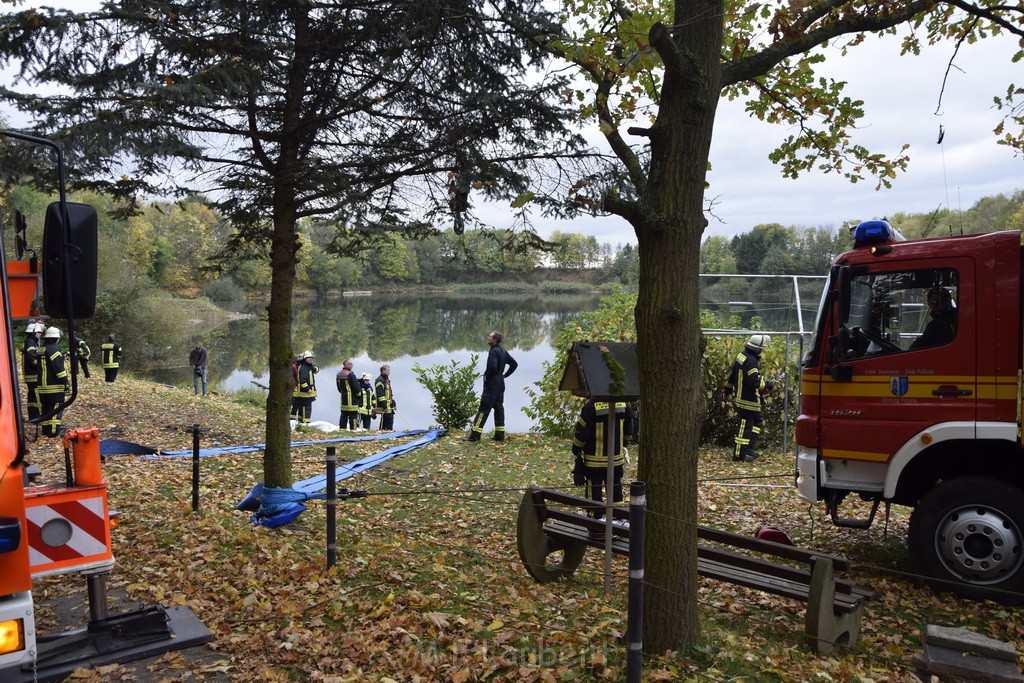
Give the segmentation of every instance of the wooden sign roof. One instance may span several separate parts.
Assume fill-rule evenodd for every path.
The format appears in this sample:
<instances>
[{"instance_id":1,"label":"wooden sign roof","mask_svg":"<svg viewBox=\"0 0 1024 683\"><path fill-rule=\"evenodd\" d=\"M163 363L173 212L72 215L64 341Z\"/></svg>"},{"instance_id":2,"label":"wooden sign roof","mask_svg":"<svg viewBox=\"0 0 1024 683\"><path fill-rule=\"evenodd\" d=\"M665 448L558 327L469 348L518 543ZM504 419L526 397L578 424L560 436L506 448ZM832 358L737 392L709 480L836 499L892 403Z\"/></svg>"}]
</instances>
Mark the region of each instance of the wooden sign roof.
<instances>
[{"instance_id":1,"label":"wooden sign roof","mask_svg":"<svg viewBox=\"0 0 1024 683\"><path fill-rule=\"evenodd\" d=\"M577 396L599 400L635 400L640 398L636 342L597 342L574 342L568 354L559 389L573 392Z\"/></svg>"}]
</instances>

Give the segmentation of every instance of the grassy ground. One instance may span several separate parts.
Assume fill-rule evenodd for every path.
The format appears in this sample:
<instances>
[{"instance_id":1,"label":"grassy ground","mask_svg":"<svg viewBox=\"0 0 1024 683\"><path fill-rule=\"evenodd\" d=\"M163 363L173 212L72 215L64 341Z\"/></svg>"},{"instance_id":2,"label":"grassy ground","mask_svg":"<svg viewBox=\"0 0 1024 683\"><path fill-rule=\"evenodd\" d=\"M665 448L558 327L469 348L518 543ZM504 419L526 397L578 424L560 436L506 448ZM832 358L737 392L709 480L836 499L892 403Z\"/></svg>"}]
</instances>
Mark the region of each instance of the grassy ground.
<instances>
[{"instance_id":1,"label":"grassy ground","mask_svg":"<svg viewBox=\"0 0 1024 683\"><path fill-rule=\"evenodd\" d=\"M235 506L262 476L261 451L202 459L201 510L191 512L191 459L144 460L129 456L109 456L103 465L112 506L122 515L114 540L117 565L110 581L113 590L143 604L187 605L216 636L212 645L143 662L75 673L76 680L115 681L591 681L624 679L625 559L615 559L613 595L603 596L603 558L591 550L571 581L540 586L526 574L516 552L515 514L525 486L565 487L570 482L568 444L539 436L514 434L504 443L469 444L450 436L343 482L373 494L339 503L338 566L325 569L325 505L316 500L296 522L275 530L255 526ZM881 598L868 606L857 645L826 658L812 654L803 641L803 604L702 579L699 595L705 644L694 653L644 654L644 680L747 681L914 681L908 658L920 649L918 634L929 623L963 627L1009 642L1018 642L1024 629L1020 610L935 595L913 576L903 541L908 518L899 510L867 531L836 530L820 510L801 503L791 486L792 457L774 453L753 464L732 463L722 450L700 452L700 523L750 534L766 522L786 530L798 544L848 556L855 566L854 582L875 589ZM110 386L95 377L83 383L82 398L65 415L68 427L97 426L103 437L130 440L166 450L191 447L191 424L203 427L202 447L260 443L264 439L261 410L218 395L202 399L183 391L125 378ZM73 576L38 580L39 630L45 633L57 623L46 599L82 593L85 583ZM40 439L31 454L51 482L64 473L59 445ZM297 481L323 472L324 448L306 446L292 451ZM381 450L395 442L338 445L339 461L350 461Z\"/></svg>"}]
</instances>

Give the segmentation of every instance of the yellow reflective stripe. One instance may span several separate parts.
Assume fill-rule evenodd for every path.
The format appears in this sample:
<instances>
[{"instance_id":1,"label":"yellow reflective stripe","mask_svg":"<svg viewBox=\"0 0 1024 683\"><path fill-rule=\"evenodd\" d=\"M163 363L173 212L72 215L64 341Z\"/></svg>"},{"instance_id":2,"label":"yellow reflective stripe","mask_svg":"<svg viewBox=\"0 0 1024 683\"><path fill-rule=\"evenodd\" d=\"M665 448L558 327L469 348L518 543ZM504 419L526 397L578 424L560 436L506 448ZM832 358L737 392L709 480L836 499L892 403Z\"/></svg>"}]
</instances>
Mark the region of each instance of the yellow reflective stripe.
<instances>
[{"instance_id":1,"label":"yellow reflective stripe","mask_svg":"<svg viewBox=\"0 0 1024 683\"><path fill-rule=\"evenodd\" d=\"M884 462L888 460L890 455L886 453L855 451L827 449L822 449L822 456L823 458L873 462Z\"/></svg>"},{"instance_id":2,"label":"yellow reflective stripe","mask_svg":"<svg viewBox=\"0 0 1024 683\"><path fill-rule=\"evenodd\" d=\"M937 398L931 393L941 386L952 384L972 391L974 397L984 400L1016 400L1018 387L1016 376L978 376L904 375L877 375L879 376L856 377L850 382L835 382L828 378L821 380L819 376L805 377L801 383L801 392L809 394L819 394L834 397L891 397L890 379L894 377L907 377L909 381L908 392L903 397L920 398Z\"/></svg>"}]
</instances>

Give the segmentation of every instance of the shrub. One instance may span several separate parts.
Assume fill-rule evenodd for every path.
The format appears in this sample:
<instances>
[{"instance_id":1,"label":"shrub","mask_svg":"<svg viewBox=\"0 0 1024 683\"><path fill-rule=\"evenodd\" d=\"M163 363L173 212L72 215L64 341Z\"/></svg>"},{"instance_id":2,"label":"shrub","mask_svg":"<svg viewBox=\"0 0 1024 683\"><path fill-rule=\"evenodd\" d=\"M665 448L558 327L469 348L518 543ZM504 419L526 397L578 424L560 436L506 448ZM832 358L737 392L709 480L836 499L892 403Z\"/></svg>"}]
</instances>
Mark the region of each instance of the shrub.
<instances>
[{"instance_id":1,"label":"shrub","mask_svg":"<svg viewBox=\"0 0 1024 683\"><path fill-rule=\"evenodd\" d=\"M213 301L239 301L245 299L245 292L229 275L210 282L203 290L204 295Z\"/></svg>"},{"instance_id":2,"label":"shrub","mask_svg":"<svg viewBox=\"0 0 1024 683\"><path fill-rule=\"evenodd\" d=\"M634 313L637 296L616 286L611 295L602 299L595 311L585 312L563 325L554 343L555 357L553 361L543 363L544 377L526 390L531 402L523 410L535 423L534 431L571 439L582 401L569 393L558 389L569 350L575 341L636 341ZM737 425L731 399L727 399L723 390L733 363L751 332L761 328L761 319L753 318L749 330L739 335L706 335L702 363L702 377L707 393L707 404L701 431L701 442L723 446L732 445ZM799 374L797 365L786 367L784 339L776 338L762 356L760 370L764 377L775 381L776 387L763 404L764 424L762 435L763 443L780 446L783 422L785 375L789 373L790 405L795 405ZM741 330L741 321L735 316L721 316L709 311L701 311L701 326L706 329Z\"/></svg>"},{"instance_id":3,"label":"shrub","mask_svg":"<svg viewBox=\"0 0 1024 683\"><path fill-rule=\"evenodd\" d=\"M421 368L418 364L413 367L413 371L417 376L417 381L429 390L434 399L433 414L438 424L448 430L460 430L466 427L476 412L477 403L474 389L474 385L477 374L474 370L479 358L479 354L473 354L468 365L460 365L455 359L448 365L435 365L428 368Z\"/></svg>"}]
</instances>

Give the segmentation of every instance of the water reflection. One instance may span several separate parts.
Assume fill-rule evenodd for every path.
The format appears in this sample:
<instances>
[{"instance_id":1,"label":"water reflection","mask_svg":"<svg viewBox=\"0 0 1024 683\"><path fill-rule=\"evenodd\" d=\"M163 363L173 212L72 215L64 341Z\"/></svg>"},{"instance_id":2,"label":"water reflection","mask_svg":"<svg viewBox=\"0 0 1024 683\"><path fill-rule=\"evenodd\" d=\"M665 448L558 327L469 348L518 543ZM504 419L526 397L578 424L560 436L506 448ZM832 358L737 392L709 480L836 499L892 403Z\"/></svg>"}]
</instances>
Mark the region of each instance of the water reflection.
<instances>
[{"instance_id":1,"label":"water reflection","mask_svg":"<svg viewBox=\"0 0 1024 683\"><path fill-rule=\"evenodd\" d=\"M437 295L397 295L336 298L296 303L293 327L293 347L296 353L312 348L320 371L317 376L318 397L313 406L312 419L338 423L340 401L334 378L346 358L353 358L356 373L369 372L375 379L383 362L392 365L391 379L398 407L395 428L424 428L433 424L432 398L427 390L414 380L413 366L427 367L456 361L467 364L476 353L479 372L487 354L486 334L495 328L505 335L504 347L516 358L520 368L506 383L506 425L509 432L529 431L531 423L521 409L527 402L523 388L541 379L542 363L555 357L551 342L565 321L596 306L600 297L545 298L514 295L503 297L456 297ZM263 310L255 309L253 318L229 323L200 340L209 350L209 383L214 391L234 391L266 385L267 327ZM191 388L186 346L182 351L182 367L144 372L151 380ZM478 396L483 381L477 380Z\"/></svg>"}]
</instances>

